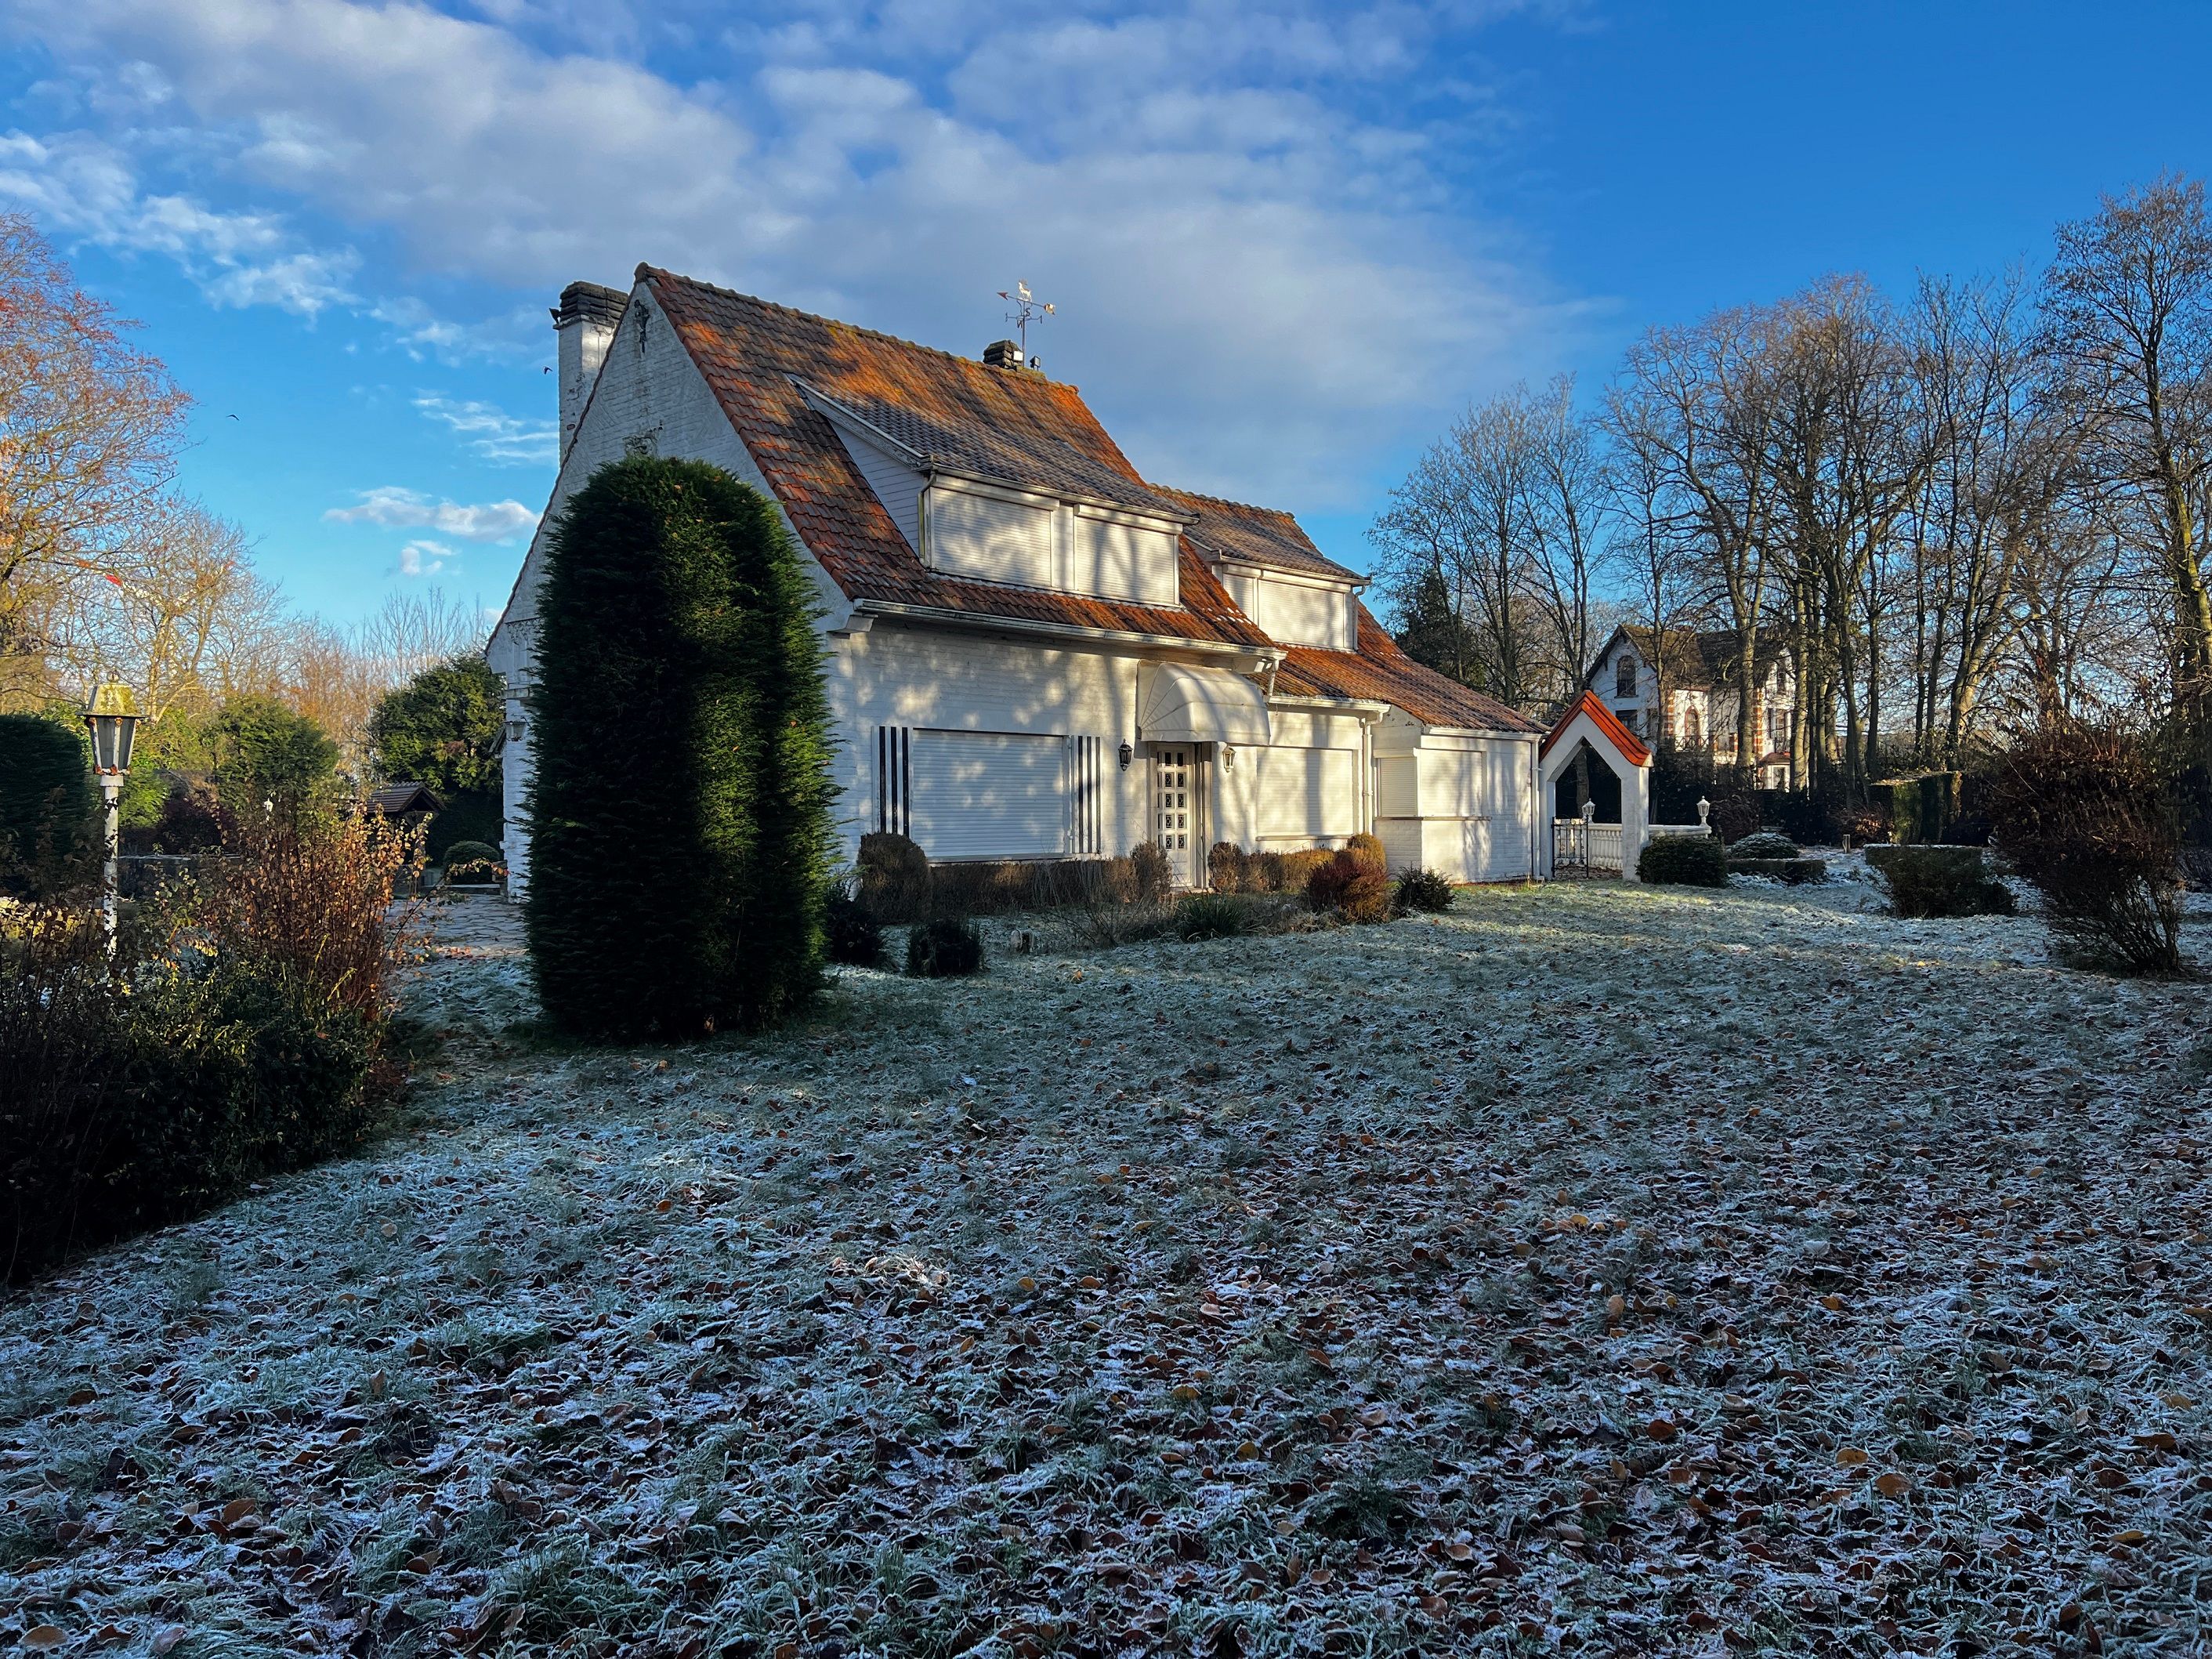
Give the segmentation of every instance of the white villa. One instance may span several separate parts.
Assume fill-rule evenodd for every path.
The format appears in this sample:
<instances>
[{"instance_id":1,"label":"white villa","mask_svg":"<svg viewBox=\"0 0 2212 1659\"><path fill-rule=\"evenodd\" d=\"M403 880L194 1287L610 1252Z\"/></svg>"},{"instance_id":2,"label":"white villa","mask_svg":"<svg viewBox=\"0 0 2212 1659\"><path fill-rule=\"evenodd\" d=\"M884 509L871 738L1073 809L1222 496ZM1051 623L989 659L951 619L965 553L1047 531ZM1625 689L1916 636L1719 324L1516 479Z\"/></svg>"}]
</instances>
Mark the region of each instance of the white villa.
<instances>
[{"instance_id":1,"label":"white villa","mask_svg":"<svg viewBox=\"0 0 2212 1659\"><path fill-rule=\"evenodd\" d=\"M1394 867L1426 866L1462 881L1524 879L1550 872L1549 784L1583 741L1629 781L1628 865L1640 842L1644 755L1590 697L1553 732L1410 660L1360 601L1365 579L1323 557L1288 514L1188 493L1143 480L1070 386L1047 380L1005 341L971 361L641 266L629 294L580 282L564 289L556 312L562 463L548 511L493 636L489 659L508 683L505 851L515 893L526 884L532 634L547 527L597 467L636 452L713 462L775 502L818 587L828 686L839 735L840 828L848 857L871 830L909 835L935 860L1109 856L1158 840L1187 886L1205 884L1206 848L1218 840L1262 851L1336 845L1364 830L1381 837Z\"/></svg>"},{"instance_id":2,"label":"white villa","mask_svg":"<svg viewBox=\"0 0 2212 1659\"><path fill-rule=\"evenodd\" d=\"M1739 636L1732 630L1668 629L1663 638L1650 627L1618 628L1597 653L1583 683L1603 701L1627 730L1649 744L1666 740L1686 747L1707 746L1718 763L1734 763L1737 742ZM1754 643L1753 726L1756 751L1749 760L1761 787L1787 787L1791 772L1795 689L1789 659L1779 630L1761 628Z\"/></svg>"}]
</instances>

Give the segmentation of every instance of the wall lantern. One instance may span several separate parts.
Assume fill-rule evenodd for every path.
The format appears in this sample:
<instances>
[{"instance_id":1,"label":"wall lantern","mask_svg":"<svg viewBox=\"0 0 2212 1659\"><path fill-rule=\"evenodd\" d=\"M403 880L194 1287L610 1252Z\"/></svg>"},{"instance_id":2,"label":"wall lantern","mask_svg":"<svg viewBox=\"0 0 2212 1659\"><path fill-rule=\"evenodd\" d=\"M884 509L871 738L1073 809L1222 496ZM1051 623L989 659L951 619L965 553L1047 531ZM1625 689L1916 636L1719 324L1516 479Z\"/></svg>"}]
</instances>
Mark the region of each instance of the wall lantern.
<instances>
[{"instance_id":1,"label":"wall lantern","mask_svg":"<svg viewBox=\"0 0 2212 1659\"><path fill-rule=\"evenodd\" d=\"M1133 761L1134 753L1132 744L1125 738L1119 746L1119 759L1121 769L1126 771L1130 766Z\"/></svg>"},{"instance_id":2,"label":"wall lantern","mask_svg":"<svg viewBox=\"0 0 2212 1659\"><path fill-rule=\"evenodd\" d=\"M1226 770L1233 770L1237 751L1232 744L1224 744L1221 752L1223 767Z\"/></svg>"},{"instance_id":3,"label":"wall lantern","mask_svg":"<svg viewBox=\"0 0 2212 1659\"><path fill-rule=\"evenodd\" d=\"M1710 800L1701 796L1696 805L1700 828L1710 828L1708 819L1711 805Z\"/></svg>"}]
</instances>

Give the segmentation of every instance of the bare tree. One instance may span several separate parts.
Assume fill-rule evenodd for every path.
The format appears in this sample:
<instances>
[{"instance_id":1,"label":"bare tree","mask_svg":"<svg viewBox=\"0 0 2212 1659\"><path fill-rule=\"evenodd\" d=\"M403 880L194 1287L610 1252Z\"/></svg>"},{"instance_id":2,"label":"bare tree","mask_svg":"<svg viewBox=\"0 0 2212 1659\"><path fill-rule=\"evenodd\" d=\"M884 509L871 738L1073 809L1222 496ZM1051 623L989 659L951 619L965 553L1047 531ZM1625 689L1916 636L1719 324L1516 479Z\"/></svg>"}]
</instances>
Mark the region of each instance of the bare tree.
<instances>
[{"instance_id":1,"label":"bare tree","mask_svg":"<svg viewBox=\"0 0 2212 1659\"><path fill-rule=\"evenodd\" d=\"M1530 474L1526 511L1534 550L1528 564L1558 653L1559 670L1555 695L1568 696L1587 670L1596 643L1593 637L1593 593L1604 547L1605 521L1612 502L1598 434L1575 407L1573 378L1562 375L1527 406Z\"/></svg>"},{"instance_id":2,"label":"bare tree","mask_svg":"<svg viewBox=\"0 0 2212 1659\"><path fill-rule=\"evenodd\" d=\"M2168 636L2172 699L2204 726L2212 710L2212 591L2207 582L2207 487L2212 481L2212 234L2201 182L2170 175L2122 197L2106 197L2096 216L2059 227L2057 254L2044 284L2045 345L2055 370L2052 392L2082 424L2091 472L2111 489L2122 535L2157 573L2165 591L2160 622Z\"/></svg>"}]
</instances>

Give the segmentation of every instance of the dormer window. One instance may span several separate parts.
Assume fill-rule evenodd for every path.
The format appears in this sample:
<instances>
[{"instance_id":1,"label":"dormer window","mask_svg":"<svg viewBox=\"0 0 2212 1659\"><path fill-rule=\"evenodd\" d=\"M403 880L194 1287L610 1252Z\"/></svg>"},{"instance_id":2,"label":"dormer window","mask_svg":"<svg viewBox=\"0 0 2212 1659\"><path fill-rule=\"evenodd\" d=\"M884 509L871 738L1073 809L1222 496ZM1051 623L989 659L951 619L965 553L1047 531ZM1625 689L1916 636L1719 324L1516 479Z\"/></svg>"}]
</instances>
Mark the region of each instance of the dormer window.
<instances>
[{"instance_id":1,"label":"dormer window","mask_svg":"<svg viewBox=\"0 0 2212 1659\"><path fill-rule=\"evenodd\" d=\"M1637 691L1637 662L1632 655L1624 653L1616 662L1616 695L1620 696L1633 696Z\"/></svg>"}]
</instances>

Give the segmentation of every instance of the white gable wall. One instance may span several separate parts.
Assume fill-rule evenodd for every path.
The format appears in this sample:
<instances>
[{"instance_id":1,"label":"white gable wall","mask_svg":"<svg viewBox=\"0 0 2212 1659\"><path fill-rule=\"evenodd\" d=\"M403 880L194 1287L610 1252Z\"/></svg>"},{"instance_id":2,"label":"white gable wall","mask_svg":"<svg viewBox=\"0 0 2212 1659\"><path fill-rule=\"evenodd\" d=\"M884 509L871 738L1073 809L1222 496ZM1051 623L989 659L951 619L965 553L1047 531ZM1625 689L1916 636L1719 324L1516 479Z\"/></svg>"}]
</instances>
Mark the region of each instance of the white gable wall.
<instances>
[{"instance_id":1,"label":"white gable wall","mask_svg":"<svg viewBox=\"0 0 2212 1659\"><path fill-rule=\"evenodd\" d=\"M510 599L487 653L492 666L507 678L508 739L502 760L505 822L502 849L509 871L510 890L519 895L527 884L529 864L526 805L533 772L526 700L532 678L537 592L543 576L544 539L570 497L599 467L641 447L645 453L710 462L775 500L727 416L643 284L638 285L614 337ZM811 557L805 561L834 617L847 609L842 595ZM805 546L777 504L795 546Z\"/></svg>"},{"instance_id":2,"label":"white gable wall","mask_svg":"<svg viewBox=\"0 0 2212 1659\"><path fill-rule=\"evenodd\" d=\"M1525 880L1532 872L1535 737L1477 736L1425 728L1401 711L1392 710L1378 730L1376 832L1394 870L1425 866L1461 882Z\"/></svg>"}]
</instances>

